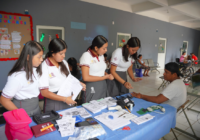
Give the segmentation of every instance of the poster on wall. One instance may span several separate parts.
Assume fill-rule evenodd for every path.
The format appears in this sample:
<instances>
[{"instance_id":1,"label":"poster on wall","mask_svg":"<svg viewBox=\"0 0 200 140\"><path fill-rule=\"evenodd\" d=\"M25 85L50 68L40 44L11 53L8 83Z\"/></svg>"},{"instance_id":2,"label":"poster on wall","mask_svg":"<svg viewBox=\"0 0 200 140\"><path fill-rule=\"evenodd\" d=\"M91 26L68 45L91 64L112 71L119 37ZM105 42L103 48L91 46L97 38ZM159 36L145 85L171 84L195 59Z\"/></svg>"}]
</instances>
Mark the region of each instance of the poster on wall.
<instances>
[{"instance_id":1,"label":"poster on wall","mask_svg":"<svg viewBox=\"0 0 200 140\"><path fill-rule=\"evenodd\" d=\"M124 46L131 37L131 34L123 33L117 33L117 48L120 48Z\"/></svg>"},{"instance_id":2,"label":"poster on wall","mask_svg":"<svg viewBox=\"0 0 200 140\"><path fill-rule=\"evenodd\" d=\"M48 46L51 40L55 38L62 38L60 39L64 40L64 27L52 26L36 25L36 34L37 42L38 42L42 45L44 50L44 54L43 57L45 56L48 51Z\"/></svg>"},{"instance_id":3,"label":"poster on wall","mask_svg":"<svg viewBox=\"0 0 200 140\"><path fill-rule=\"evenodd\" d=\"M165 48L163 43L160 43L159 47L158 48L158 53L165 53Z\"/></svg>"},{"instance_id":4,"label":"poster on wall","mask_svg":"<svg viewBox=\"0 0 200 140\"><path fill-rule=\"evenodd\" d=\"M6 61L13 60L17 60L26 42L33 40L32 18L30 15L29 15L14 13L7 13L9 12L0 11L0 61Z\"/></svg>"}]
</instances>

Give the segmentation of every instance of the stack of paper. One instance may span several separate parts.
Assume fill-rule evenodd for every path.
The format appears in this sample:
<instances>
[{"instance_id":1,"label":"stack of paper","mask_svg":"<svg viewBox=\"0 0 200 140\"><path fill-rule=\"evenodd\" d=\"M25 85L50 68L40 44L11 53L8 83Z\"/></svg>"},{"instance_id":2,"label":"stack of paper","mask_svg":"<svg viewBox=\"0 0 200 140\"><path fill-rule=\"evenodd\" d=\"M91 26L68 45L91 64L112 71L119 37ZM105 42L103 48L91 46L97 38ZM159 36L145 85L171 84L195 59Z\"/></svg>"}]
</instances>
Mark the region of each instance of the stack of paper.
<instances>
[{"instance_id":1,"label":"stack of paper","mask_svg":"<svg viewBox=\"0 0 200 140\"><path fill-rule=\"evenodd\" d=\"M117 105L117 100L113 99L115 98L110 97L106 97L106 98L98 100L100 102L107 105L107 107L113 106Z\"/></svg>"},{"instance_id":2,"label":"stack of paper","mask_svg":"<svg viewBox=\"0 0 200 140\"><path fill-rule=\"evenodd\" d=\"M98 104L88 103L84 103L86 104L82 104L82 106L91 112L95 114L96 113L101 112L102 108L103 107L96 105Z\"/></svg>"},{"instance_id":3,"label":"stack of paper","mask_svg":"<svg viewBox=\"0 0 200 140\"><path fill-rule=\"evenodd\" d=\"M117 105L116 101L117 103L117 101L111 97L108 97L103 99L97 100L93 100L88 103L82 104L82 106L93 113L97 113L104 109L106 109L108 107Z\"/></svg>"},{"instance_id":4,"label":"stack of paper","mask_svg":"<svg viewBox=\"0 0 200 140\"><path fill-rule=\"evenodd\" d=\"M75 116L79 115L84 118L87 118L92 116L90 113L83 108L78 108L74 107L74 108L69 109L59 112L59 115L60 113L63 117L71 115L71 116Z\"/></svg>"},{"instance_id":5,"label":"stack of paper","mask_svg":"<svg viewBox=\"0 0 200 140\"><path fill-rule=\"evenodd\" d=\"M98 107L102 109L102 110L107 108L107 105L106 104L96 100L92 100L91 102L90 100L90 104L91 104L95 106L100 106Z\"/></svg>"},{"instance_id":6,"label":"stack of paper","mask_svg":"<svg viewBox=\"0 0 200 140\"><path fill-rule=\"evenodd\" d=\"M121 117L119 117L116 113L112 112L105 112L107 113L102 113L102 114L95 117L95 119L96 119L105 125L109 128L114 131L115 130L130 124L130 121Z\"/></svg>"},{"instance_id":7,"label":"stack of paper","mask_svg":"<svg viewBox=\"0 0 200 140\"><path fill-rule=\"evenodd\" d=\"M56 120L57 124L58 124L60 133L61 133L61 137L65 137L68 136L73 135L74 131L75 122L75 118L65 117L65 118L60 119L62 120Z\"/></svg>"},{"instance_id":8,"label":"stack of paper","mask_svg":"<svg viewBox=\"0 0 200 140\"><path fill-rule=\"evenodd\" d=\"M143 116L132 119L130 120L133 122L139 125L148 121L154 118L154 117L156 117L149 114L145 114L147 115L143 115Z\"/></svg>"},{"instance_id":9,"label":"stack of paper","mask_svg":"<svg viewBox=\"0 0 200 140\"><path fill-rule=\"evenodd\" d=\"M113 112L115 113L120 117L121 117L125 119L130 120L136 118L137 116L133 114L128 112L129 111L123 110L119 110L121 111Z\"/></svg>"}]
</instances>

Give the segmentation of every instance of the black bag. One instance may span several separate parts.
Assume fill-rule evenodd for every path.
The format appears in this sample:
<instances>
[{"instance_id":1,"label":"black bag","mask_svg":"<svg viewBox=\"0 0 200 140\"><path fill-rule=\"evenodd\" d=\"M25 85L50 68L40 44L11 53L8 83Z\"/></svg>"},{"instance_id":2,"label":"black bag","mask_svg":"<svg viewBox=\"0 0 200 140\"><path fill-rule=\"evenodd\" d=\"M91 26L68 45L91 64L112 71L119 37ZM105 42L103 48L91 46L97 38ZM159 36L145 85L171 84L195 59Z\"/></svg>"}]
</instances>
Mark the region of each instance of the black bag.
<instances>
[{"instance_id":1,"label":"black bag","mask_svg":"<svg viewBox=\"0 0 200 140\"><path fill-rule=\"evenodd\" d=\"M133 101L132 101L130 97L126 97L120 96L120 98L116 98L117 100L117 104L119 105L124 109L126 109L125 106L127 107L131 107L130 106L132 103L134 108L135 105Z\"/></svg>"},{"instance_id":2,"label":"black bag","mask_svg":"<svg viewBox=\"0 0 200 140\"><path fill-rule=\"evenodd\" d=\"M38 124L44 123L56 120L60 118L60 116L56 111L52 110L52 111L47 112L43 114L34 115L33 118L34 122L36 122Z\"/></svg>"}]
</instances>

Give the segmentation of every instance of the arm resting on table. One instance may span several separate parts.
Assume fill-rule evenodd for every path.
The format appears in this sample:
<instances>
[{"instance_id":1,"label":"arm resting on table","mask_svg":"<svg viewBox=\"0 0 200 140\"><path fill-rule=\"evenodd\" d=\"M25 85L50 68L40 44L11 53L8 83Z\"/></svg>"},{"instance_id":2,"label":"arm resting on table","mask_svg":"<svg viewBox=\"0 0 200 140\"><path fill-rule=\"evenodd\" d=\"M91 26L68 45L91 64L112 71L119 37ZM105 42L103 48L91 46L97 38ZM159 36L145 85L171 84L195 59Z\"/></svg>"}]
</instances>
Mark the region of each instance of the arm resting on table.
<instances>
[{"instance_id":1,"label":"arm resting on table","mask_svg":"<svg viewBox=\"0 0 200 140\"><path fill-rule=\"evenodd\" d=\"M160 94L157 96L153 96L143 95L139 93L131 93L132 96L137 98L144 99L144 100L152 102L157 103L159 104L164 102L168 100L170 100L163 95L164 94Z\"/></svg>"}]
</instances>

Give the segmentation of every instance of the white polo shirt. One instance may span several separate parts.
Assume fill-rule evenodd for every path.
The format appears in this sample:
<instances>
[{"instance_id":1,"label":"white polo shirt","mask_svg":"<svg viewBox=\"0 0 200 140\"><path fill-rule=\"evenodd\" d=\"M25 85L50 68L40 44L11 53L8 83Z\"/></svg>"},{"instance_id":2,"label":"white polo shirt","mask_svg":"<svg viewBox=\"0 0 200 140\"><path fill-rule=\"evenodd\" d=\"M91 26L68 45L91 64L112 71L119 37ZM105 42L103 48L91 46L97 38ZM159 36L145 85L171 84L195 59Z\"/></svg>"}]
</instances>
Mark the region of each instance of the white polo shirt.
<instances>
[{"instance_id":1,"label":"white polo shirt","mask_svg":"<svg viewBox=\"0 0 200 140\"><path fill-rule=\"evenodd\" d=\"M123 72L127 71L128 68L133 64L135 60L129 56L128 58L128 62L126 62L122 54L123 48L117 48L112 54L111 63L112 65L117 66L116 71L121 71Z\"/></svg>"},{"instance_id":2,"label":"white polo shirt","mask_svg":"<svg viewBox=\"0 0 200 140\"><path fill-rule=\"evenodd\" d=\"M97 56L93 53L92 52L90 48L87 52L83 53L83 54L80 59L80 66L85 66L89 67L89 75L93 76L97 76L101 77L105 75L105 71L107 66L106 65L105 60L103 55L99 56Z\"/></svg>"},{"instance_id":3,"label":"white polo shirt","mask_svg":"<svg viewBox=\"0 0 200 140\"><path fill-rule=\"evenodd\" d=\"M60 65L58 69L55 65L54 66L48 58L42 63L42 75L39 79L39 88L40 90L45 89L49 89L50 92L57 92L60 88L60 87L66 78L67 78L65 74L63 73L61 73L60 67ZM67 69L70 75L70 71L68 65L68 64L64 59L63 61L64 63L67 68Z\"/></svg>"},{"instance_id":4,"label":"white polo shirt","mask_svg":"<svg viewBox=\"0 0 200 140\"><path fill-rule=\"evenodd\" d=\"M34 97L38 97L38 96L40 92L38 86L38 75L36 71L36 68L33 68L33 77L32 75L33 82L30 81L32 80L27 80L26 77L26 72L22 70L23 71L13 73L12 75L8 76L7 82L2 92L2 96L4 96L6 98L14 98L18 100L30 99Z\"/></svg>"},{"instance_id":5,"label":"white polo shirt","mask_svg":"<svg viewBox=\"0 0 200 140\"><path fill-rule=\"evenodd\" d=\"M187 98L187 92L185 84L184 84L182 79L177 79L175 80L168 85L162 92L161 94L163 94L166 98L170 99L162 103L163 104L168 104L178 109L184 102L185 104L185 102Z\"/></svg>"}]
</instances>

